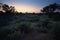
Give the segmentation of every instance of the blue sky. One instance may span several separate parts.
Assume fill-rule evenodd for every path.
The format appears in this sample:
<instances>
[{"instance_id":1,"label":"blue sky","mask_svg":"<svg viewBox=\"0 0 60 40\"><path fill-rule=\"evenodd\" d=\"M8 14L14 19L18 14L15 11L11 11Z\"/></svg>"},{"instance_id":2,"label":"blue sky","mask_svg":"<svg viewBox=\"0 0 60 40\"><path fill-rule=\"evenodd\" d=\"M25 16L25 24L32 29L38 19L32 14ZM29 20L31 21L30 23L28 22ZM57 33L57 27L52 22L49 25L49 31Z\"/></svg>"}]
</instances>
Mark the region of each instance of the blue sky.
<instances>
[{"instance_id":1,"label":"blue sky","mask_svg":"<svg viewBox=\"0 0 60 40\"><path fill-rule=\"evenodd\" d=\"M11 5L15 5L15 6L21 4L23 5L33 6L40 9L42 9L45 6L49 5L49 4L57 3L60 4L60 0L0 0L1 3L5 3L9 5L11 4ZM15 5L15 4L17 4Z\"/></svg>"}]
</instances>

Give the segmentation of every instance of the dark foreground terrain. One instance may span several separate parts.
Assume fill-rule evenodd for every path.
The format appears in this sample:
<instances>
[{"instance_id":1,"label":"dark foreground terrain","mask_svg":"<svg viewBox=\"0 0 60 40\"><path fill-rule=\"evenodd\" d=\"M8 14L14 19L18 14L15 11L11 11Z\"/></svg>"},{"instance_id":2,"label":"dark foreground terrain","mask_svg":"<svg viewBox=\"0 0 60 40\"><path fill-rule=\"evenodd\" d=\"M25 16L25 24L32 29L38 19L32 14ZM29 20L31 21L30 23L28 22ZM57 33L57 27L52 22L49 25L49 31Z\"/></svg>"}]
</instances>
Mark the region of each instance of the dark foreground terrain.
<instances>
[{"instance_id":1,"label":"dark foreground terrain","mask_svg":"<svg viewBox=\"0 0 60 40\"><path fill-rule=\"evenodd\" d=\"M24 14L20 13L14 14L11 12L7 12L5 13L1 12L0 15L0 40L60 40L60 13L59 12L53 13L47 13L43 14L45 13L41 14L43 13L36 14L32 13L33 14L26 14L28 13Z\"/></svg>"}]
</instances>

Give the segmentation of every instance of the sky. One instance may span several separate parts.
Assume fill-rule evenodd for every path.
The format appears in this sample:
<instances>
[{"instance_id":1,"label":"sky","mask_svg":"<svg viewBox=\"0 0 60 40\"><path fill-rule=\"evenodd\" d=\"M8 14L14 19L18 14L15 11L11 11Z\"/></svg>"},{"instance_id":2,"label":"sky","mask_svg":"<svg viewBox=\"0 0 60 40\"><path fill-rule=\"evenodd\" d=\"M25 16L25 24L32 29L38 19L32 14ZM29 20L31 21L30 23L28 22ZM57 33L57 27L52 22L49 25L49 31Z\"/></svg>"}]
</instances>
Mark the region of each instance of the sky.
<instances>
[{"instance_id":1,"label":"sky","mask_svg":"<svg viewBox=\"0 0 60 40\"><path fill-rule=\"evenodd\" d=\"M35 13L40 12L41 9L46 6L50 4L56 3L60 4L60 0L0 0L1 3L7 4L13 6L15 6L15 9L19 12L37 12Z\"/></svg>"}]
</instances>

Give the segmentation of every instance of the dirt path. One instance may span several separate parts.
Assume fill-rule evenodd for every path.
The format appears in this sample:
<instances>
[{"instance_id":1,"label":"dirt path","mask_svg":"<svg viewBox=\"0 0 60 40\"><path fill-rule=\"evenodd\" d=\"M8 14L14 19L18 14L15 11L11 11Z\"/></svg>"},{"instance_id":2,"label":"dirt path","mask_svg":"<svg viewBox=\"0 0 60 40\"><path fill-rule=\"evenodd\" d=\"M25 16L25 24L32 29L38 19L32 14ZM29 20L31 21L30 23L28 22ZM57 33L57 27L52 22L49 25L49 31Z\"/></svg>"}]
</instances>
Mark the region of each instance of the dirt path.
<instances>
[{"instance_id":1,"label":"dirt path","mask_svg":"<svg viewBox=\"0 0 60 40\"><path fill-rule=\"evenodd\" d=\"M22 40L53 40L51 36L50 38L51 35L48 33L38 33L37 31L33 31L25 35L24 36Z\"/></svg>"}]
</instances>

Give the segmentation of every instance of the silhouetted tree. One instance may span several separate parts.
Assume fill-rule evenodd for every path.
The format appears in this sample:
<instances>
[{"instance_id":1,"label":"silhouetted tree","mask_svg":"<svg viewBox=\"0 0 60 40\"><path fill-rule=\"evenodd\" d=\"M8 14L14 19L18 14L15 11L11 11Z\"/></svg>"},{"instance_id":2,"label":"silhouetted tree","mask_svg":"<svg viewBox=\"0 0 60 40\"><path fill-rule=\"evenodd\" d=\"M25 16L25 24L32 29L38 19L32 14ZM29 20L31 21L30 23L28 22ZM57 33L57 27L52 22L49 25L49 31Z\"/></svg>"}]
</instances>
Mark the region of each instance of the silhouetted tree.
<instances>
[{"instance_id":1,"label":"silhouetted tree","mask_svg":"<svg viewBox=\"0 0 60 40\"><path fill-rule=\"evenodd\" d=\"M10 5L0 3L0 9L1 7L3 11L4 10L6 12L15 12L15 7L13 6L8 6Z\"/></svg>"},{"instance_id":2,"label":"silhouetted tree","mask_svg":"<svg viewBox=\"0 0 60 40\"><path fill-rule=\"evenodd\" d=\"M8 11L9 10L9 6L6 4L3 5L3 10Z\"/></svg>"},{"instance_id":3,"label":"silhouetted tree","mask_svg":"<svg viewBox=\"0 0 60 40\"><path fill-rule=\"evenodd\" d=\"M10 11L13 12L15 11L15 7L14 6L10 6Z\"/></svg>"},{"instance_id":4,"label":"silhouetted tree","mask_svg":"<svg viewBox=\"0 0 60 40\"><path fill-rule=\"evenodd\" d=\"M52 4L43 8L43 10L40 10L44 13L48 13L55 12L58 8L59 10L60 5L59 7L59 4L53 3L55 4Z\"/></svg>"}]
</instances>

